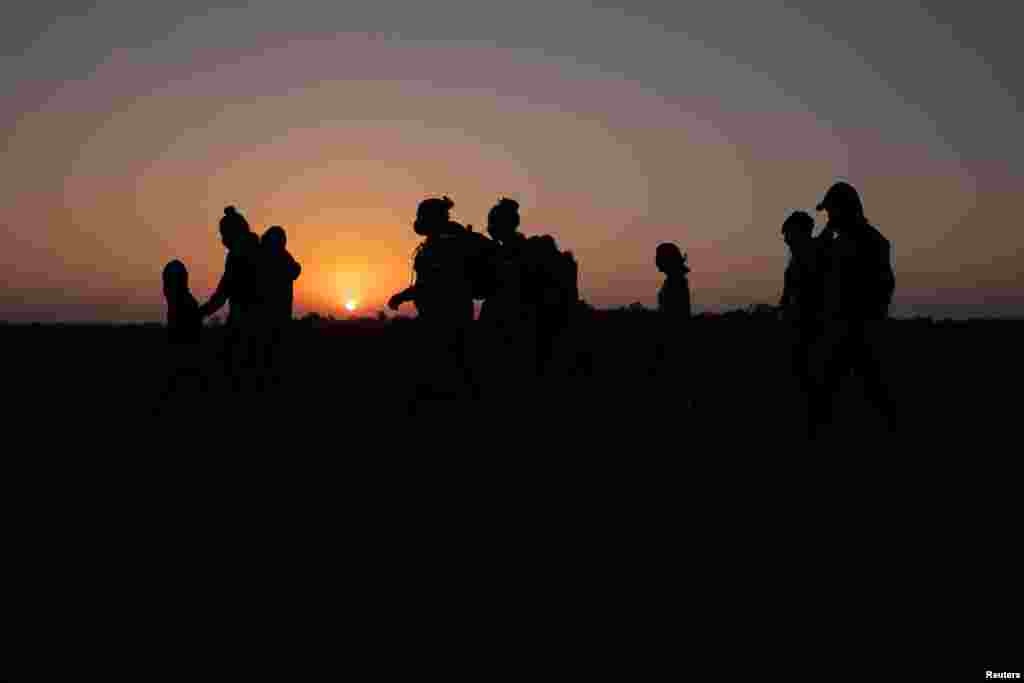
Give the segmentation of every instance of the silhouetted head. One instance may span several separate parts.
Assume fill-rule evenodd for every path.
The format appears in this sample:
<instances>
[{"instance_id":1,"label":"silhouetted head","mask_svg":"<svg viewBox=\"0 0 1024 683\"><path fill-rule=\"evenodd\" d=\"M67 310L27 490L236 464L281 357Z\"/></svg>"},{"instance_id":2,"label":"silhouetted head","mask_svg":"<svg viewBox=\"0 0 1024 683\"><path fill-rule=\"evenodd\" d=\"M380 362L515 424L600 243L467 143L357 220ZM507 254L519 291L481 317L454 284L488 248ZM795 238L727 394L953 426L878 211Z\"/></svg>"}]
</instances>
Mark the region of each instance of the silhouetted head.
<instances>
[{"instance_id":1,"label":"silhouetted head","mask_svg":"<svg viewBox=\"0 0 1024 683\"><path fill-rule=\"evenodd\" d=\"M685 275L690 272L686 262L688 257L682 253L676 244L672 243L662 243L657 246L655 263L658 270L667 275Z\"/></svg>"},{"instance_id":2,"label":"silhouetted head","mask_svg":"<svg viewBox=\"0 0 1024 683\"><path fill-rule=\"evenodd\" d=\"M275 225L266 230L261 239L262 246L274 251L283 251L286 247L287 238L284 229L280 226Z\"/></svg>"},{"instance_id":3,"label":"silhouetted head","mask_svg":"<svg viewBox=\"0 0 1024 683\"><path fill-rule=\"evenodd\" d=\"M238 212L234 206L229 206L224 209L224 215L220 218L219 227L223 243L226 248L231 249L237 243L239 238L250 232L250 228L245 218Z\"/></svg>"},{"instance_id":4,"label":"silhouetted head","mask_svg":"<svg viewBox=\"0 0 1024 683\"><path fill-rule=\"evenodd\" d=\"M501 198L495 206L491 208L488 214L488 222L487 231L494 240L505 241L513 235L520 225L519 204L516 200Z\"/></svg>"},{"instance_id":5,"label":"silhouetted head","mask_svg":"<svg viewBox=\"0 0 1024 683\"><path fill-rule=\"evenodd\" d=\"M450 211L454 204L450 198L445 196L441 198L429 198L422 201L418 204L416 219L414 223L414 230L418 235L427 236L443 231L448 225L450 218Z\"/></svg>"},{"instance_id":6,"label":"silhouetted head","mask_svg":"<svg viewBox=\"0 0 1024 683\"><path fill-rule=\"evenodd\" d=\"M829 222L843 223L848 222L865 222L863 205L856 189L851 185L845 182L837 182L830 187L821 201L815 209L819 211L824 210L828 212Z\"/></svg>"},{"instance_id":7,"label":"silhouetted head","mask_svg":"<svg viewBox=\"0 0 1024 683\"><path fill-rule=\"evenodd\" d=\"M187 291L188 289L188 273L184 264L179 260L173 260L165 265L162 276L164 294L169 297Z\"/></svg>"},{"instance_id":8,"label":"silhouetted head","mask_svg":"<svg viewBox=\"0 0 1024 683\"><path fill-rule=\"evenodd\" d=\"M781 233L786 244L790 246L803 240L810 238L813 232L814 226L814 218L804 211L797 211L789 215L783 223Z\"/></svg>"}]
</instances>

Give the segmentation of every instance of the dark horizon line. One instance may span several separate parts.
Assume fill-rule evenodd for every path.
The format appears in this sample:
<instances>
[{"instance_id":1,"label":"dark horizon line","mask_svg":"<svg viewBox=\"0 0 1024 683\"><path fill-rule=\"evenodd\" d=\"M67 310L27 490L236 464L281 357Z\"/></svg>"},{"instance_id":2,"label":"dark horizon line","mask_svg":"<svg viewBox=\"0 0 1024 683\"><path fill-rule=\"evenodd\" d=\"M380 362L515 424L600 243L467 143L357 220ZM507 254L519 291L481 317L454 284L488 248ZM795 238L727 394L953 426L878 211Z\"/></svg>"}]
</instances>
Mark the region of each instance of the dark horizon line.
<instances>
[{"instance_id":1,"label":"dark horizon line","mask_svg":"<svg viewBox=\"0 0 1024 683\"><path fill-rule=\"evenodd\" d=\"M139 320L125 321L103 320L54 320L48 321L36 320L24 321L0 319L0 326L17 327L165 327L167 322L160 320ZM1024 321L1024 313L956 316L952 315L933 315L918 313L890 314L887 319L899 321L964 322ZM313 316L323 321L339 323L366 322L378 322L382 319L375 313L336 316L312 311L300 316L293 317L293 321L299 322ZM764 315L767 310L777 309L777 306L766 304L752 304L747 306L714 311L710 310L695 312L693 317L722 317L735 314L750 315ZM646 305L635 309L632 304L611 307L592 306L590 310L606 313L635 313L639 312L657 314L657 309ZM391 314L384 317L383 321L406 320L414 320L417 316L413 314ZM224 320L212 325L205 324L203 328L224 326Z\"/></svg>"}]
</instances>

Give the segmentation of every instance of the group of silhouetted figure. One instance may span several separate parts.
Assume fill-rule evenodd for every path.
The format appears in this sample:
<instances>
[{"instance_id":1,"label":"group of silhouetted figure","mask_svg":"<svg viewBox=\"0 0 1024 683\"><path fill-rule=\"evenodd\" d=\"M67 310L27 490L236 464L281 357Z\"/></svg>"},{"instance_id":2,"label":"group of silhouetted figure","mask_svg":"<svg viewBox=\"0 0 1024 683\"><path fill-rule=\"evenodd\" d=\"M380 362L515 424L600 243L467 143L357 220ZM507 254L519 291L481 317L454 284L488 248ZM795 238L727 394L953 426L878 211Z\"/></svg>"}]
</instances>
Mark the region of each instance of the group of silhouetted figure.
<instances>
[{"instance_id":1,"label":"group of silhouetted figure","mask_svg":"<svg viewBox=\"0 0 1024 683\"><path fill-rule=\"evenodd\" d=\"M301 267L286 249L287 236L282 226L271 226L260 236L253 232L245 218L234 207L228 206L218 224L222 242L228 253L223 274L215 291L206 303L200 306L188 287L188 270L181 261L173 260L163 270L163 289L166 302L168 335L173 348L170 377L166 392L175 391L183 380L190 379L203 389L208 387L206 373L208 366L200 355L199 344L204 320L230 302L224 358L226 374L235 390L244 391L280 382L282 354L292 317L293 283L300 275Z\"/></svg>"},{"instance_id":2,"label":"group of silhouetted figure","mask_svg":"<svg viewBox=\"0 0 1024 683\"><path fill-rule=\"evenodd\" d=\"M539 390L536 382L570 366L587 310L578 294L579 268L572 251L562 251L552 235L525 236L520 230L519 203L503 197L488 211L486 236L451 219L452 200L445 196L420 202L412 229L424 239L413 254L414 283L389 299L393 311L410 302L418 311L415 340L420 369L409 406L427 398L478 399L489 395L508 396ZM831 418L833 398L842 378L854 370L863 377L868 397L892 427L895 418L879 364L879 322L887 318L895 286L890 244L867 219L858 193L850 184L834 183L816 208L829 214L827 223L816 236L813 216L795 211L782 225L782 235L790 251L779 310L789 336L792 374L805 398L808 433L813 437ZM287 250L284 229L273 225L259 238L234 206L226 208L218 226L227 254L224 273L214 294L201 306L189 291L186 267L178 260L166 265L163 276L169 338L175 353L171 377L193 376L202 385L203 365L196 357L203 319L230 302L223 362L232 387L238 391L259 390L280 381L292 313L293 285L302 269ZM654 263L665 279L658 293L657 373L679 374L694 350L688 257L672 242L657 244ZM474 363L467 344L471 332L492 362ZM693 405L699 388L682 400ZM475 302L481 302L478 319L474 320Z\"/></svg>"}]
</instances>

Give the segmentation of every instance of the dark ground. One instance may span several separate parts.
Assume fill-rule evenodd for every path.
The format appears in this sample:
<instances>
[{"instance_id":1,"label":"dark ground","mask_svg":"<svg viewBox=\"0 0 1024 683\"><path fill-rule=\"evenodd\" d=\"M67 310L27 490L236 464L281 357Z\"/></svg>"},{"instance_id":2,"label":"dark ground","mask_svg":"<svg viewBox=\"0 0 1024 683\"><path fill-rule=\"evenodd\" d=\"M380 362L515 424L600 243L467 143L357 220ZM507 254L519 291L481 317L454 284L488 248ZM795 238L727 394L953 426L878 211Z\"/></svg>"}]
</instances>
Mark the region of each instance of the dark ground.
<instances>
[{"instance_id":1,"label":"dark ground","mask_svg":"<svg viewBox=\"0 0 1024 683\"><path fill-rule=\"evenodd\" d=\"M681 374L650 376L653 345L652 313L600 312L579 332L580 370L571 377L544 382L524 395L466 403L434 401L427 414L412 422L405 411L418 358L412 321L296 321L289 354L290 369L283 389L244 402L229 394L183 395L166 407L163 419L151 419L165 371L165 333L159 326L0 326L21 408L42 434L72 418L116 443L135 428L201 440L216 432L258 433L261 438L321 438L338 444L365 440L384 449L408 436L422 449L429 440L416 442L418 430L438 428L441 448L488 450L523 440L537 456L560 445L591 454L612 443L628 444L629 457L690 455L698 447L703 456L748 453L750 448L775 451L796 445L803 428L798 395L789 374L782 326L768 317L743 312L695 319ZM905 430L898 441L886 433L855 376L843 382L833 427L815 450L857 446L876 456L898 448L902 456L931 454L940 447L987 453L1004 452L1016 434L1024 321L977 320L964 322L921 319L888 322L886 369ZM214 378L223 330L208 327L203 342ZM503 436L480 442L479 432Z\"/></svg>"},{"instance_id":2,"label":"dark ground","mask_svg":"<svg viewBox=\"0 0 1024 683\"><path fill-rule=\"evenodd\" d=\"M181 614L190 631L218 628L202 617L213 603L243 618L293 610L301 633L323 640L340 623L357 622L363 643L386 662L394 615L418 634L436 631L435 616L458 608L466 625L495 616L516 634L545 632L563 648L568 622L590 624L575 637L619 649L635 640L641 652L674 652L692 628L717 650L672 658L672 667L732 665L751 652L769 652L751 671L799 669L816 648L848 644L853 660L891 648L915 671L926 665L948 671L957 661L956 649L910 657L906 642L945 637L962 650L965 636L996 628L998 615L1018 614L1019 561L1010 558L1020 526L1019 412L1024 321L889 322L888 370L906 425L902 437L885 434L854 379L845 384L835 425L823 443L806 448L779 323L744 313L695 319L683 377L648 377L653 340L650 313L600 313L581 333L593 372L542 386L526 397L438 405L416 420L405 415L410 373L417 361L412 322L295 323L287 390L249 400L183 395L161 419L151 416L164 373L165 333L160 327L0 326L7 363L5 487L9 505L9 555L90 615L108 606L109 599L86 584L128 594L129 613ZM211 357L220 343L221 330L210 329L204 342ZM987 634L984 653L1003 652ZM592 646L584 660L605 661Z\"/></svg>"}]
</instances>

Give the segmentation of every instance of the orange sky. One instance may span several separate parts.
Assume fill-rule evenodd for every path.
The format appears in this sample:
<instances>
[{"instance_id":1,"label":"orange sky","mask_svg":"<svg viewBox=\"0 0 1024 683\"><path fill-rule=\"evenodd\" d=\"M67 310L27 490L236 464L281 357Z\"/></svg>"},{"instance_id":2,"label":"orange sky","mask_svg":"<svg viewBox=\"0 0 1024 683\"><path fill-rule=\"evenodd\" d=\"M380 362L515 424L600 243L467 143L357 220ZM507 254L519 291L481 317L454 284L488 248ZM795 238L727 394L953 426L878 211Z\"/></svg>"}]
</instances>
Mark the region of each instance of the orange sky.
<instances>
[{"instance_id":1,"label":"orange sky","mask_svg":"<svg viewBox=\"0 0 1024 683\"><path fill-rule=\"evenodd\" d=\"M487 209L502 195L521 201L524 233L551 232L580 259L583 297L597 305L653 304L659 281L652 259L656 242L673 239L689 254L697 310L776 301L786 257L778 228L788 211L811 208L834 178L846 177L861 189L869 216L895 244L898 312L1024 313L1023 242L1014 211L1021 184L1015 94L1001 88L993 69L936 28L919 30L921 44L948 58L947 79L972 97L977 125L946 99L940 86L895 88L902 60L880 65L884 41L863 52L851 41L825 40L812 18L775 8L779 31L814 45L816 58L845 77L842 93L798 77L801 63L766 49L757 54L755 37L731 51L705 35L683 34L620 12L581 10L531 34L492 27L483 15L468 17L464 39L347 32L278 15L272 6L186 17L158 16L129 40L105 23L102 9L51 24L4 73L4 166L0 320L161 320L160 269L172 257L187 263L198 299L212 292L225 258L215 227L224 205L236 204L256 230L278 223L288 230L290 249L305 269L296 286L297 310L339 315L350 297L372 312L409 281L414 207L424 196L448 194L455 200L454 219L483 228ZM591 20L589 36L571 32L583 15ZM628 45L598 39L604 30ZM249 28L219 32L220 25Z\"/></svg>"}]
</instances>

